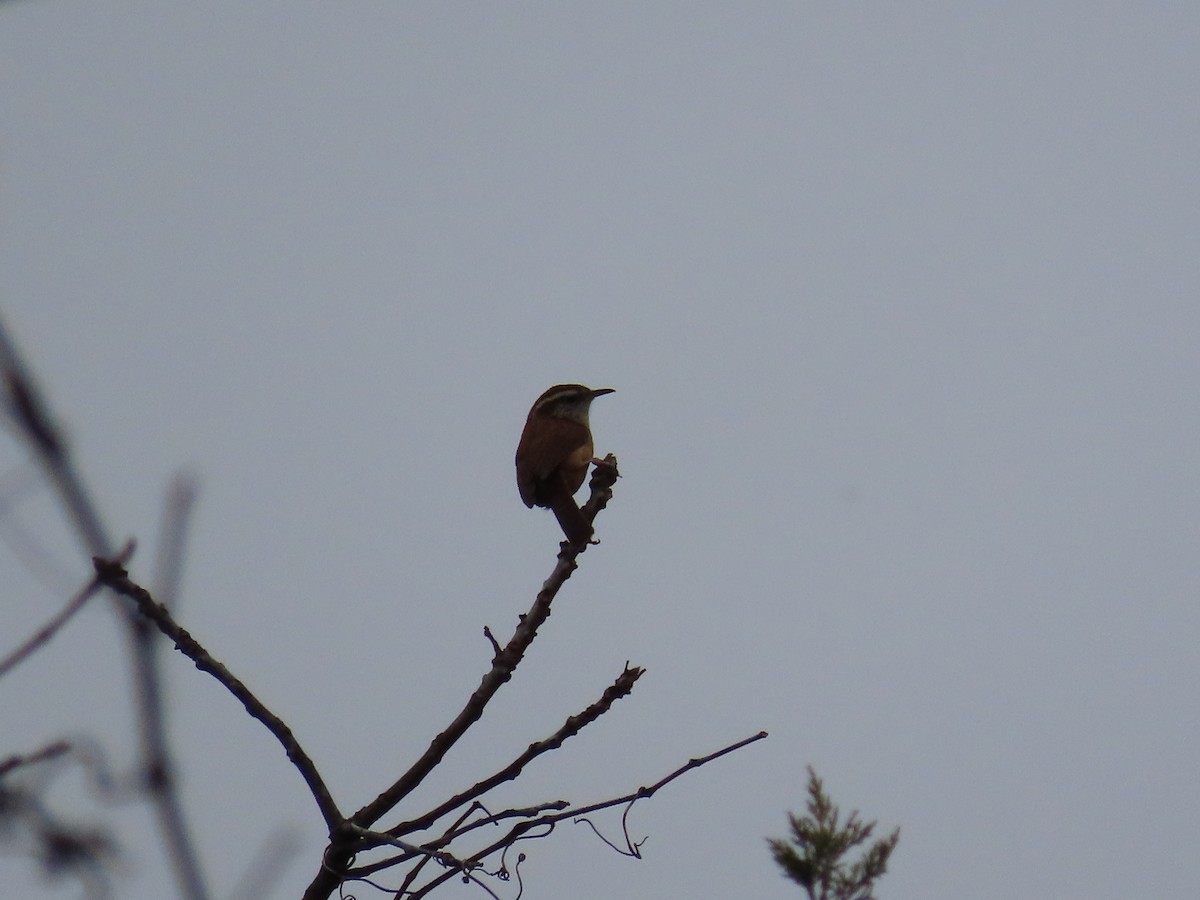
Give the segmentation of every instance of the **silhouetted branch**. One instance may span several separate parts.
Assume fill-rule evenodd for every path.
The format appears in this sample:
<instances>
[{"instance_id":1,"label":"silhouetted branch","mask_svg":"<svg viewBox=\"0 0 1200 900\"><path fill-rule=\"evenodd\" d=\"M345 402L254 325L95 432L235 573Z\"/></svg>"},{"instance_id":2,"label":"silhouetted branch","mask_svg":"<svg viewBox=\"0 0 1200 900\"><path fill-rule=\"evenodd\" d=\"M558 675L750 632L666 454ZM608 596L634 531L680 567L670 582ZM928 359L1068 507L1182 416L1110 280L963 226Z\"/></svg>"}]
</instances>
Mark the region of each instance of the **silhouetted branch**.
<instances>
[{"instance_id":1,"label":"silhouetted branch","mask_svg":"<svg viewBox=\"0 0 1200 900\"><path fill-rule=\"evenodd\" d=\"M18 507L24 498L47 486L42 469L34 459L0 473L0 538L24 569L53 595L65 595L73 591L77 578L76 567L63 561L29 528L20 521Z\"/></svg>"},{"instance_id":2,"label":"silhouetted branch","mask_svg":"<svg viewBox=\"0 0 1200 900\"><path fill-rule=\"evenodd\" d=\"M7 390L9 411L58 493L65 510L89 556L114 559L113 547L89 494L73 463L69 445L60 432L5 327L0 321L0 372ZM165 747L166 738L162 730L161 681L153 657L152 636L128 604L119 607L129 638L134 670L134 687L141 733L144 741L149 737L157 747ZM207 892L200 878L200 871L194 848L183 829L183 818L173 783L162 771L149 771L147 777L183 894L189 900L206 900ZM144 756L153 757L156 751L148 749Z\"/></svg>"},{"instance_id":3,"label":"silhouetted branch","mask_svg":"<svg viewBox=\"0 0 1200 900\"><path fill-rule=\"evenodd\" d=\"M534 820L534 825L539 821L557 821L572 817L580 817L589 813L641 799L649 799L659 790L685 773L758 741L764 739L769 735L765 730L756 734L702 757L692 758L680 767L649 787L640 787L635 791L622 796L583 807Z\"/></svg>"},{"instance_id":4,"label":"silhouetted branch","mask_svg":"<svg viewBox=\"0 0 1200 900\"><path fill-rule=\"evenodd\" d=\"M368 829L413 791L440 763L450 749L481 716L486 706L502 685L509 680L541 627L549 617L553 599L577 567L577 555L583 551L564 540L560 545L555 567L527 613L523 615L507 644L494 653L491 667L460 711L445 729L434 738L424 753L390 786L349 818L345 824ZM357 848L357 838L346 828L331 828L331 838L320 869L304 894L304 900L325 900L339 884ZM595 467L589 484L591 495L584 509L591 522L610 499L618 474L615 455L609 454L602 465ZM490 639L495 647L499 646L493 635Z\"/></svg>"},{"instance_id":5,"label":"silhouetted branch","mask_svg":"<svg viewBox=\"0 0 1200 900\"><path fill-rule=\"evenodd\" d=\"M153 584L153 592L164 606L174 607L182 576L187 530L197 491L195 480L187 474L177 473L171 480L164 502L156 549Z\"/></svg>"},{"instance_id":6,"label":"silhouetted branch","mask_svg":"<svg viewBox=\"0 0 1200 900\"><path fill-rule=\"evenodd\" d=\"M689 759L686 763L649 787L642 787L635 791L620 797L533 818L516 824L500 839L462 860L462 865L466 871L479 867L485 859L522 839L530 837L528 832L540 827L551 829L559 822L567 818L578 819L589 813L651 797L660 789L688 771L703 765L767 737L767 733L763 731L702 757ZM409 896L414 900L425 896L457 873L453 869L440 875Z\"/></svg>"},{"instance_id":7,"label":"silhouetted branch","mask_svg":"<svg viewBox=\"0 0 1200 900\"><path fill-rule=\"evenodd\" d=\"M112 590L133 600L139 612L158 627L160 631L174 642L177 649L194 662L197 668L213 677L241 702L249 714L264 725L277 739L309 788L325 821L331 829L341 824L344 820L314 763L303 749L286 723L267 708L251 691L184 629L176 623L164 606L155 601L149 592L129 579L128 574L120 564L96 558L94 564L101 581Z\"/></svg>"},{"instance_id":8,"label":"silhouetted branch","mask_svg":"<svg viewBox=\"0 0 1200 900\"><path fill-rule=\"evenodd\" d=\"M0 778L21 767L35 764L57 758L70 752L72 748L70 743L66 741L56 741L34 752L23 755L12 755L0 761Z\"/></svg>"},{"instance_id":9,"label":"silhouetted branch","mask_svg":"<svg viewBox=\"0 0 1200 900\"><path fill-rule=\"evenodd\" d=\"M485 637L491 645L495 656L498 656L501 652L501 648L493 633L488 626L485 625L483 631Z\"/></svg>"},{"instance_id":10,"label":"silhouetted branch","mask_svg":"<svg viewBox=\"0 0 1200 900\"><path fill-rule=\"evenodd\" d=\"M49 641L103 586L97 575L74 596L62 610L26 641L5 658L0 660L0 678L27 657ZM126 562L132 554L134 547L131 541L118 557L121 562Z\"/></svg>"},{"instance_id":11,"label":"silhouetted branch","mask_svg":"<svg viewBox=\"0 0 1200 900\"><path fill-rule=\"evenodd\" d=\"M113 556L111 546L88 494L75 470L69 447L56 426L4 325L0 321L0 366L9 396L9 409L21 432L28 440L57 490L89 555Z\"/></svg>"},{"instance_id":12,"label":"silhouetted branch","mask_svg":"<svg viewBox=\"0 0 1200 900\"><path fill-rule=\"evenodd\" d=\"M551 604L558 591L577 567L576 558L580 552L564 541L560 546L557 564L528 612L523 616L508 643L494 658L492 667L460 712L444 731L435 737L426 751L401 777L374 800L353 814L350 821L361 827L369 827L415 789L440 762L446 753L479 718L487 704L503 684L509 680L541 626L550 615ZM606 504L616 477L615 456L612 465L604 470L597 468L591 483L593 495L587 506L595 506L592 516Z\"/></svg>"},{"instance_id":13,"label":"silhouetted branch","mask_svg":"<svg viewBox=\"0 0 1200 900\"><path fill-rule=\"evenodd\" d=\"M161 693L160 657L157 650L159 644L147 620L138 618L136 634L139 643L145 645L145 652L137 654L141 703L144 712L140 719L142 766L175 870L183 886L185 896L199 899L208 895L198 860L192 850L193 845L176 786L175 768L167 737L165 706ZM194 497L194 489L190 482L177 476L167 493L156 553L155 579L164 602L169 602L176 595L182 566L187 519Z\"/></svg>"},{"instance_id":14,"label":"silhouetted branch","mask_svg":"<svg viewBox=\"0 0 1200 900\"><path fill-rule=\"evenodd\" d=\"M400 824L386 831L388 835L399 836L426 829L434 822L454 809L480 797L500 784L518 777L526 765L538 756L561 747L564 742L609 710L616 700L626 696L631 692L634 684L645 670L639 667L630 668L627 662L626 667L610 687L606 689L601 698L577 715L569 717L561 728L545 740L532 743L523 753L502 769L420 817Z\"/></svg>"},{"instance_id":15,"label":"silhouetted branch","mask_svg":"<svg viewBox=\"0 0 1200 900\"><path fill-rule=\"evenodd\" d=\"M606 712L617 699L628 695L644 669L627 666L600 699L579 714L569 717L561 728L548 738L531 744L522 754L501 770L441 804L418 818L404 822L383 833L390 839L426 829L443 816L468 802L472 805L438 839L424 843L407 853L348 870L347 878L357 878L409 861L417 853L434 854L464 834L486 825L494 825L505 819L516 817L527 818L552 810L558 811L570 806L566 801L555 801L521 809L509 809L474 820L468 825L462 825L476 809L487 811L476 799L504 782L516 779L528 763L542 754L561 747L564 742ZM407 874L401 892L409 887L427 860L423 859ZM357 828L355 832L364 842L360 849L366 849L373 845L369 836L376 833ZM388 840L393 846L413 847Z\"/></svg>"},{"instance_id":16,"label":"silhouetted branch","mask_svg":"<svg viewBox=\"0 0 1200 900\"><path fill-rule=\"evenodd\" d=\"M346 873L347 879L357 878L361 875L383 870L405 862L413 858L413 854L409 853L398 857L385 858L367 866L358 867ZM440 847L448 843L447 835L455 830L477 810L487 811L480 802L474 801L449 827L436 844ZM396 893L402 897L414 882L426 864L435 856L425 855L406 874L403 882Z\"/></svg>"}]
</instances>

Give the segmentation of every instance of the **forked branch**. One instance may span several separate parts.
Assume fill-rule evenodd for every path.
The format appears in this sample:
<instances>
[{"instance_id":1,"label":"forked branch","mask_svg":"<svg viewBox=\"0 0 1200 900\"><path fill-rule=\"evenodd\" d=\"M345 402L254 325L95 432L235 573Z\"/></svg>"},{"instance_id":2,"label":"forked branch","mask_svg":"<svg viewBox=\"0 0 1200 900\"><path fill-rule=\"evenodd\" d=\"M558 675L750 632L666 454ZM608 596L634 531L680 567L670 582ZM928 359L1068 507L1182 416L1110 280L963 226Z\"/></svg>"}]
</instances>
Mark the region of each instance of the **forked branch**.
<instances>
[{"instance_id":1,"label":"forked branch","mask_svg":"<svg viewBox=\"0 0 1200 900\"><path fill-rule=\"evenodd\" d=\"M480 717L488 703L503 684L509 680L542 625L550 615L552 601L562 586L577 567L578 551L567 542L562 543L555 568L529 610L521 619L508 643L494 657L492 666L466 704L445 730L435 737L423 755L395 782L374 800L352 815L350 821L359 827L370 827L415 789L440 762L445 754ZM609 454L610 464L596 468L590 483L591 497L584 508L590 521L612 496L612 487L618 475L615 458Z\"/></svg>"},{"instance_id":2,"label":"forked branch","mask_svg":"<svg viewBox=\"0 0 1200 900\"><path fill-rule=\"evenodd\" d=\"M488 858L514 845L517 841L534 836L529 833L537 829L545 829L539 836L549 834L557 823L566 819L580 820L589 813L626 804L630 806L638 800L651 797L659 790L685 773L767 737L765 730L701 757L693 758L649 787L642 787L625 795L579 807L572 807L531 817L514 825L504 836L468 857L461 860L458 867L451 867L417 890L404 896L413 900L426 896L446 881L465 871L472 871L481 867Z\"/></svg>"}]
</instances>

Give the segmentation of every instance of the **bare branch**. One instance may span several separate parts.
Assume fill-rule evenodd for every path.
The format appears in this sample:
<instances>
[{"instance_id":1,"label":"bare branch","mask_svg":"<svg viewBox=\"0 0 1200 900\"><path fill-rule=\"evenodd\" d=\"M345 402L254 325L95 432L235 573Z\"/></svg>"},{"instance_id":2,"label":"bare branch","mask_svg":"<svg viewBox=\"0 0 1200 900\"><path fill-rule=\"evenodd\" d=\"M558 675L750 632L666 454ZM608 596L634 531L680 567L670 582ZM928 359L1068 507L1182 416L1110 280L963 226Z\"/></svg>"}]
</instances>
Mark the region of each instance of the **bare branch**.
<instances>
[{"instance_id":1,"label":"bare branch","mask_svg":"<svg viewBox=\"0 0 1200 900\"><path fill-rule=\"evenodd\" d=\"M577 567L576 558L582 550L565 541L560 544L556 565L527 613L522 616L508 643L494 656L491 668L458 714L442 732L435 736L426 750L400 778L369 803L351 816L347 823L368 829L413 791L442 760L450 749L481 716L486 706L502 685L509 680L541 627L549 617L553 599ZM320 869L304 894L304 900L325 900L336 887L354 852L355 840L343 831L331 830L331 841ZM604 465L596 467L589 484L592 493L584 509L590 522L607 503L618 475L615 456L609 454Z\"/></svg>"},{"instance_id":2,"label":"bare branch","mask_svg":"<svg viewBox=\"0 0 1200 900\"><path fill-rule=\"evenodd\" d=\"M640 788L636 794L636 798L649 798L660 789L673 780L690 770L706 764L728 754L736 751L748 745L767 738L769 734L765 731L761 731L756 734L702 757L689 759L685 764L648 788Z\"/></svg>"},{"instance_id":3,"label":"bare branch","mask_svg":"<svg viewBox=\"0 0 1200 900\"><path fill-rule=\"evenodd\" d=\"M66 595L74 590L76 578L74 563L66 563L53 551L35 531L21 522L19 507L26 497L46 487L42 469L34 459L0 473L0 536L26 571L53 595Z\"/></svg>"},{"instance_id":4,"label":"bare branch","mask_svg":"<svg viewBox=\"0 0 1200 900\"><path fill-rule=\"evenodd\" d=\"M174 763L168 742L157 639L147 619L136 619L135 638L144 651L135 656L141 678L137 679L140 715L142 767L169 852L186 897L199 900L209 895L190 834L177 788ZM176 595L182 564L186 521L192 505L194 487L178 475L166 495L155 564L155 579L166 601Z\"/></svg>"},{"instance_id":5,"label":"bare branch","mask_svg":"<svg viewBox=\"0 0 1200 900\"><path fill-rule=\"evenodd\" d=\"M462 863L454 855L435 847L414 844L388 834L371 830L350 824L345 829L348 834L358 839L365 846L377 846L384 845L393 846L406 852L401 860L420 856L429 857L445 865L453 867L461 867Z\"/></svg>"},{"instance_id":6,"label":"bare branch","mask_svg":"<svg viewBox=\"0 0 1200 900\"><path fill-rule=\"evenodd\" d=\"M358 868L347 873L347 878L357 878L375 871L381 871L414 858L412 854L407 854L402 856L389 858L378 861L374 864ZM426 864L435 857L428 854L418 861L414 867L409 870L396 894L401 897L415 881ZM438 846L443 846L448 843L445 836L456 829L477 810L487 811L480 802L475 801L458 817L443 836Z\"/></svg>"},{"instance_id":7,"label":"bare branch","mask_svg":"<svg viewBox=\"0 0 1200 900\"><path fill-rule=\"evenodd\" d=\"M477 868L484 859L526 837L531 830L545 826L553 827L556 823L568 818L580 818L588 813L651 797L657 791L689 770L699 767L750 744L766 738L768 733L763 731L702 757L689 759L685 764L649 787L644 787L623 796L581 807L541 816L516 824L501 838L462 861L467 868ZM413 900L426 895L454 875L455 871L447 871L411 895Z\"/></svg>"},{"instance_id":8,"label":"bare branch","mask_svg":"<svg viewBox=\"0 0 1200 900\"><path fill-rule=\"evenodd\" d=\"M645 670L638 667L630 668L627 663L625 669L597 701L575 716L571 716L555 734L544 740L531 744L524 753L503 769L418 818L396 826L384 833L391 838L426 829L438 819L465 803L472 804L438 839L421 845L424 852L438 851L466 833L486 825L494 825L505 819L516 817L527 818L553 810L558 812L570 805L565 801L556 801L522 809L510 809L475 820L464 827L463 823L476 808L488 812L476 799L503 782L516 779L527 764L538 756L557 748L609 709L616 700L629 694L634 684ZM404 863L413 857L410 853L347 871L347 877L358 877ZM410 886L428 859L424 859L409 872L400 891ZM356 830L362 838L365 832Z\"/></svg>"},{"instance_id":9,"label":"bare branch","mask_svg":"<svg viewBox=\"0 0 1200 900\"><path fill-rule=\"evenodd\" d=\"M91 555L113 556L110 543L88 494L75 471L68 446L58 430L4 325L0 321L0 366L9 395L10 411L56 487L82 541Z\"/></svg>"},{"instance_id":10,"label":"bare branch","mask_svg":"<svg viewBox=\"0 0 1200 900\"><path fill-rule=\"evenodd\" d=\"M197 491L196 480L191 476L181 472L172 477L164 502L156 551L153 582L154 592L165 606L174 606L181 580L188 525L195 503Z\"/></svg>"},{"instance_id":11,"label":"bare branch","mask_svg":"<svg viewBox=\"0 0 1200 900\"><path fill-rule=\"evenodd\" d=\"M129 579L128 574L120 564L96 558L94 564L102 582L112 590L133 600L139 612L158 627L160 631L174 642L177 649L194 662L197 668L213 677L241 702L249 714L264 725L279 742L309 788L327 825L331 830L343 824L343 818L313 761L303 749L286 723L267 708L251 691L184 629L176 623L165 607L155 601L149 592Z\"/></svg>"},{"instance_id":12,"label":"bare branch","mask_svg":"<svg viewBox=\"0 0 1200 900\"><path fill-rule=\"evenodd\" d=\"M24 755L12 755L0 761L0 779L17 768L38 763L56 758L70 752L72 748L70 743L66 741L56 741L32 753Z\"/></svg>"},{"instance_id":13,"label":"bare branch","mask_svg":"<svg viewBox=\"0 0 1200 900\"><path fill-rule=\"evenodd\" d=\"M549 616L551 604L558 591L577 567L576 558L579 552L567 542L562 543L555 568L536 598L529 612L522 618L506 646L495 656L492 667L460 712L444 731L435 737L426 751L396 782L351 817L353 824L368 828L414 790L440 762L446 753L479 718L487 704L503 684L509 680L541 626ZM593 507L592 516L607 503L616 474L615 456L611 467L597 468L591 483L593 494L587 505Z\"/></svg>"},{"instance_id":14,"label":"bare branch","mask_svg":"<svg viewBox=\"0 0 1200 900\"><path fill-rule=\"evenodd\" d=\"M639 667L630 668L627 663L625 669L599 699L577 715L569 717L561 728L548 738L531 744L526 750L503 769L450 799L422 816L400 824L387 830L387 834L399 836L427 828L434 822L457 807L476 799L503 782L517 778L527 764L541 754L557 749L567 740L609 710L616 700L626 696L632 691L634 683L646 671Z\"/></svg>"},{"instance_id":15,"label":"bare branch","mask_svg":"<svg viewBox=\"0 0 1200 900\"><path fill-rule=\"evenodd\" d=\"M488 626L485 626L483 632L485 637L491 645L495 656L499 656L501 652L501 648L493 633Z\"/></svg>"},{"instance_id":16,"label":"bare branch","mask_svg":"<svg viewBox=\"0 0 1200 900\"><path fill-rule=\"evenodd\" d=\"M53 485L80 539L91 557L113 558L112 543L72 461L69 445L61 434L6 329L0 321L0 372L7 390L10 411ZM154 657L151 631L146 628L129 604L122 604L119 609L129 636L138 716L143 741L151 740L159 747L165 747L166 738L162 730L161 684ZM149 770L148 779L182 892L188 900L206 900L207 892L200 878L199 864L193 847L183 828L183 817L174 786L164 771ZM143 755L153 757L157 752L148 747Z\"/></svg>"},{"instance_id":17,"label":"bare branch","mask_svg":"<svg viewBox=\"0 0 1200 900\"><path fill-rule=\"evenodd\" d=\"M98 574L74 596L62 610L26 641L5 658L0 660L0 678L27 657L52 639L55 635L103 586ZM123 550L118 558L123 563L129 559L134 549L134 545L131 541Z\"/></svg>"}]
</instances>

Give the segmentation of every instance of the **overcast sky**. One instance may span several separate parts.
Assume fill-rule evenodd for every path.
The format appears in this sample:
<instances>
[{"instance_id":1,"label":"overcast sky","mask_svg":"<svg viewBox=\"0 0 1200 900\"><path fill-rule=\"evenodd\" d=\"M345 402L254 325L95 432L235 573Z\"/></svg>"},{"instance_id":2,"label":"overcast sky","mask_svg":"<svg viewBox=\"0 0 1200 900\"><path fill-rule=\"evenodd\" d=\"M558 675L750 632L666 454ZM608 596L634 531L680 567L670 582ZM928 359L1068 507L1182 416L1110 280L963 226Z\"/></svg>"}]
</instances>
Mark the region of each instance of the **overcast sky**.
<instances>
[{"instance_id":1,"label":"overcast sky","mask_svg":"<svg viewBox=\"0 0 1200 900\"><path fill-rule=\"evenodd\" d=\"M592 410L597 452L616 452L623 476L590 548L521 669L418 802L485 776L595 699L628 660L649 670L632 695L496 801L597 800L652 782L690 758L765 729L771 738L684 777L630 815L646 859L618 858L581 826L526 845L525 899L796 897L764 846L804 804L804 766L813 764L838 802L903 833L879 894L890 899L1194 897L1200 879L1197 505L1200 500L1200 100L1200 7L1193 3L725 3L27 2L0 5L0 309L42 382L116 539L139 539L134 576L149 578L164 490L181 468L199 482L178 617L291 725L348 810L374 798L450 720L491 662L483 625L506 635L552 568L559 535L553 517L520 504L511 459L528 406L546 386L567 380L617 388ZM166 658L171 716L186 803L215 896L225 898L272 836L290 835L297 851L269 897L295 898L314 873L325 834L310 796L276 744L228 695L179 656ZM95 603L47 649L0 682L0 757L66 735L91 734L122 764L135 744L125 646L110 610ZM1 443L0 654L43 622L90 574L20 442ZM155 900L173 892L146 808L96 806L66 772L51 797L88 819L114 822L125 850L116 897ZM0 876L10 896L75 898L76 884L45 885L26 856L5 851ZM450 886L445 897L484 897L477 888Z\"/></svg>"}]
</instances>

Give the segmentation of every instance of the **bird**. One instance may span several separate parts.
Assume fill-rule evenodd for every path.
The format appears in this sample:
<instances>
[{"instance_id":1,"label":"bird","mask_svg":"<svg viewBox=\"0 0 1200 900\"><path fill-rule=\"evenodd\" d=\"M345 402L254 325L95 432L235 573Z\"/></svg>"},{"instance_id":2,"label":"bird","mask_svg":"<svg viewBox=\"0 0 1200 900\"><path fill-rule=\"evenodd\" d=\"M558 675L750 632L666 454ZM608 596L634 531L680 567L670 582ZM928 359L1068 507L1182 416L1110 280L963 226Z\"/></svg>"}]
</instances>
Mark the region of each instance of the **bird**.
<instances>
[{"instance_id":1,"label":"bird","mask_svg":"<svg viewBox=\"0 0 1200 900\"><path fill-rule=\"evenodd\" d=\"M590 405L595 398L615 391L611 388L593 389L580 384L558 384L544 391L530 409L515 455L516 477L520 496L526 506L548 508L553 511L568 541L576 547L585 547L593 535L593 528L574 501L573 496L583 484L594 450L589 420Z\"/></svg>"}]
</instances>

